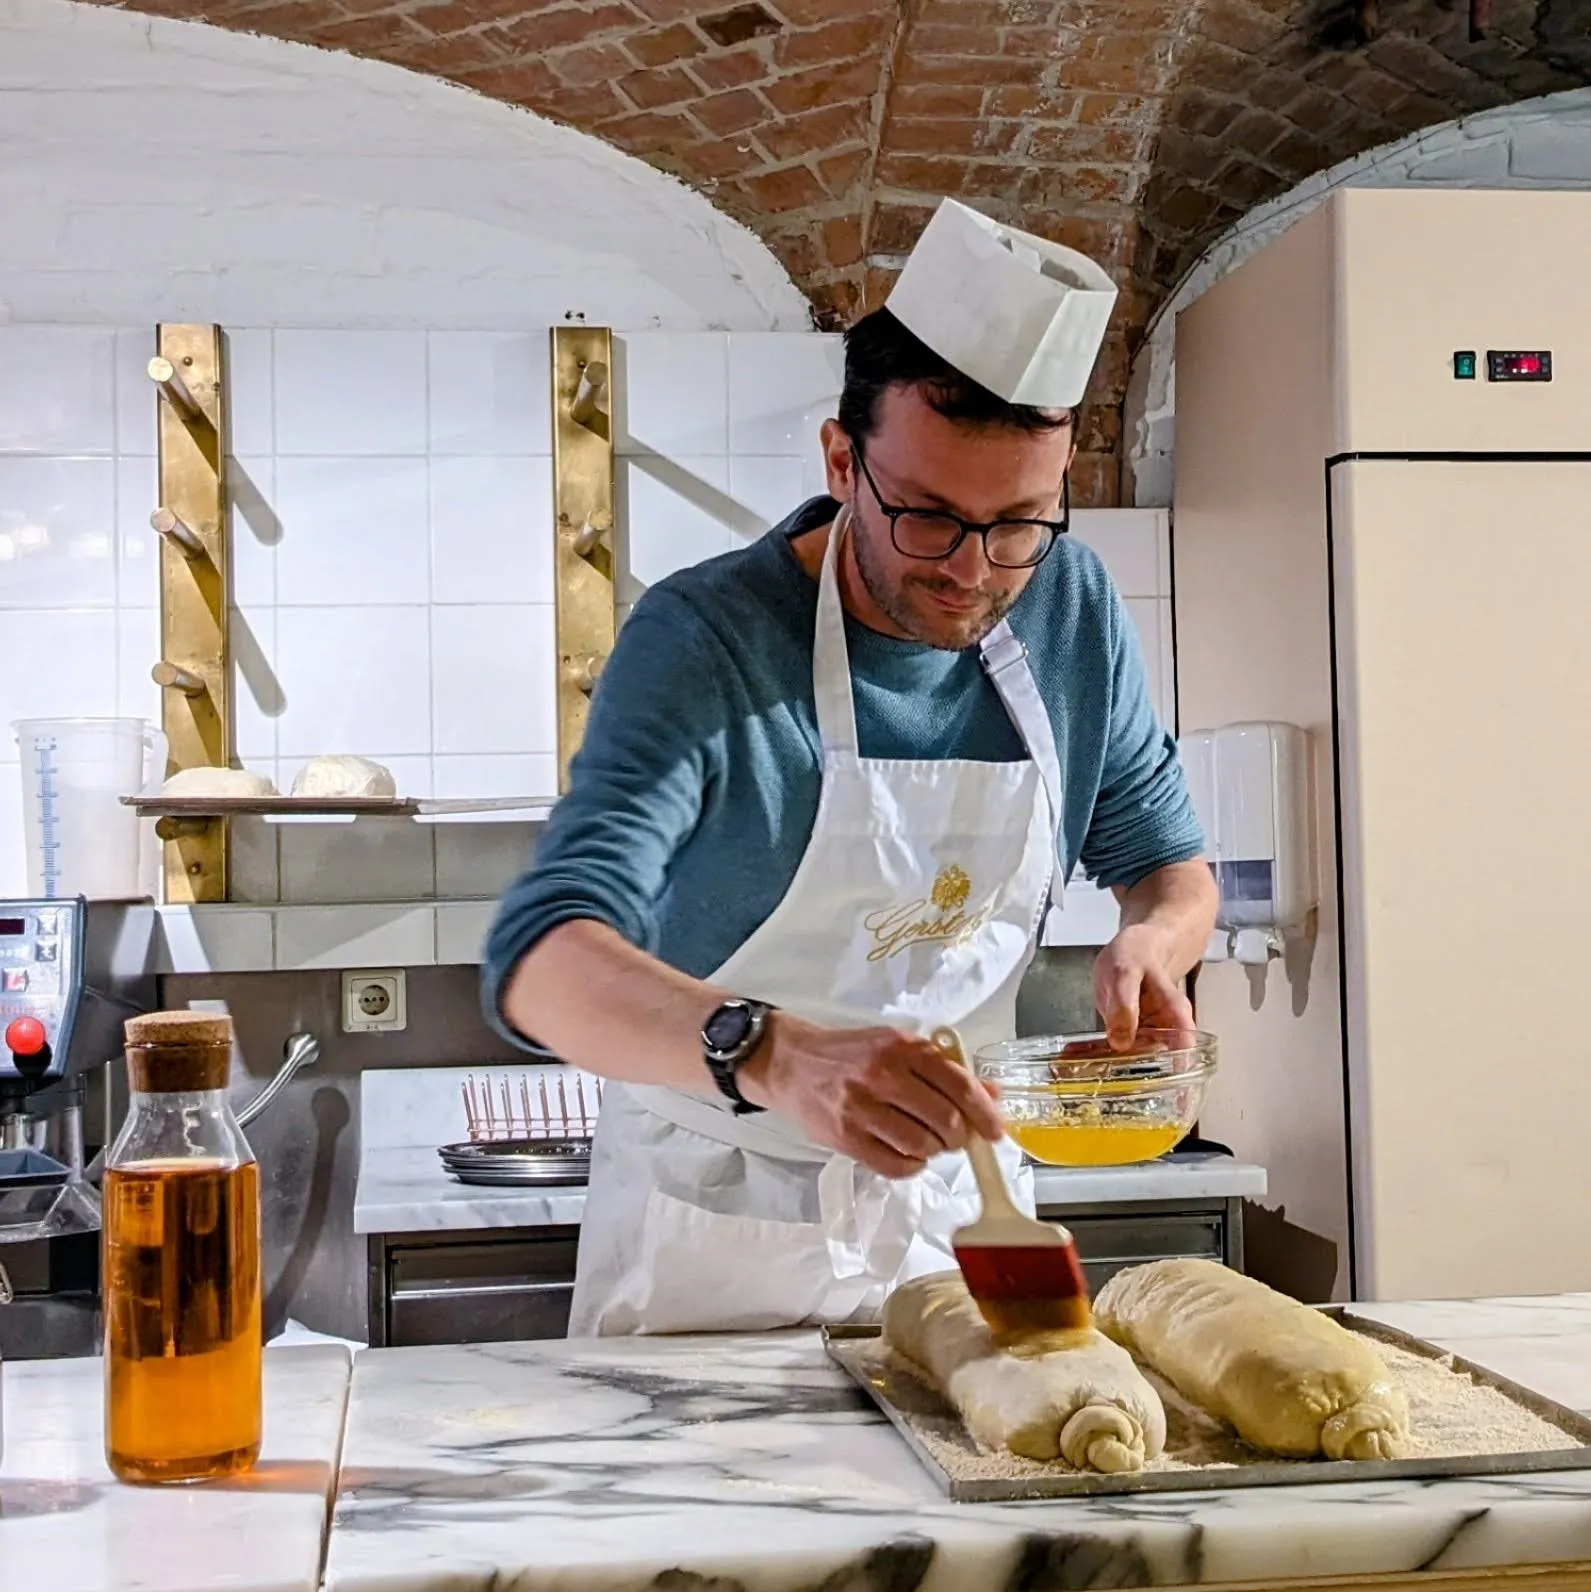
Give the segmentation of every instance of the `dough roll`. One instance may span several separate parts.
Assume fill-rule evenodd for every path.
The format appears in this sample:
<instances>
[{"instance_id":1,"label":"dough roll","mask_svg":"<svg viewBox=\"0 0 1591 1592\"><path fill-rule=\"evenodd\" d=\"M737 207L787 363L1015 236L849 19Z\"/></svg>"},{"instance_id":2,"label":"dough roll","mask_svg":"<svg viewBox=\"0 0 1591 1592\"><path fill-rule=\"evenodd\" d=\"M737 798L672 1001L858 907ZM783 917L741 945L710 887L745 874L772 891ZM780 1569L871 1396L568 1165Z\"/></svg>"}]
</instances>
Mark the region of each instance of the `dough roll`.
<instances>
[{"instance_id":1,"label":"dough roll","mask_svg":"<svg viewBox=\"0 0 1591 1592\"><path fill-rule=\"evenodd\" d=\"M1250 1445L1284 1457L1375 1460L1398 1458L1408 1450L1408 1403L1373 1347L1326 1316L1216 1262L1190 1259L1157 1261L1118 1273L1098 1294L1094 1312L1100 1329L1205 1411L1227 1422Z\"/></svg>"},{"instance_id":2,"label":"dough roll","mask_svg":"<svg viewBox=\"0 0 1591 1592\"><path fill-rule=\"evenodd\" d=\"M1037 1460L1063 1459L1075 1468L1106 1472L1136 1471L1161 1453L1166 1435L1162 1402L1125 1351L1095 1331L1044 1336L998 1349L958 1269L918 1278L901 1285L887 1298L883 1318L883 1338L952 1403L978 1442Z\"/></svg>"}]
</instances>

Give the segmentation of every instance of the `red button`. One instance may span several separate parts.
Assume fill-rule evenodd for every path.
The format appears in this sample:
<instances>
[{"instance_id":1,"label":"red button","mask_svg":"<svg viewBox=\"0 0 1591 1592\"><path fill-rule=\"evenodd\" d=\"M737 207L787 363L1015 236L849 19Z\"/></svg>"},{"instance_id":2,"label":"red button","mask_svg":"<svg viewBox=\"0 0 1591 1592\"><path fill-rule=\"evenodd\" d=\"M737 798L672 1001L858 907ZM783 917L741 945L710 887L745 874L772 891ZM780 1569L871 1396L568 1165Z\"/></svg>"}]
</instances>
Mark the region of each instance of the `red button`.
<instances>
[{"instance_id":1,"label":"red button","mask_svg":"<svg viewBox=\"0 0 1591 1592\"><path fill-rule=\"evenodd\" d=\"M5 1042L15 1056L36 1056L46 1048L47 1036L45 1028L37 1019L30 1017L20 1017L12 1021L5 1029Z\"/></svg>"}]
</instances>

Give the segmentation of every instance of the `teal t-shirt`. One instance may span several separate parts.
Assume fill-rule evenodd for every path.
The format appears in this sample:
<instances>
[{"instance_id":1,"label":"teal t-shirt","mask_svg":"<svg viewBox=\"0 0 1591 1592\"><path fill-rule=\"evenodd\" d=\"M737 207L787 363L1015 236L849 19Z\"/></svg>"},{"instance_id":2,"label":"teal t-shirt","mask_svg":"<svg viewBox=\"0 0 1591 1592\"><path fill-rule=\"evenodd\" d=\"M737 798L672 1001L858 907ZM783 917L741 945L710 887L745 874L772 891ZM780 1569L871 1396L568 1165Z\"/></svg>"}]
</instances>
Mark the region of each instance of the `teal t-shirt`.
<instances>
[{"instance_id":1,"label":"teal t-shirt","mask_svg":"<svg viewBox=\"0 0 1591 1592\"><path fill-rule=\"evenodd\" d=\"M551 814L530 868L507 890L488 940L483 969L483 1004L498 1028L501 986L516 963L551 928L564 921L593 918L688 974L707 978L771 913L783 897L807 844L820 796L821 756L811 685L817 587L789 546L791 539L833 519L836 503L819 497L747 547L678 572L651 588L637 604L601 677L569 790ZM1197 857L1204 847L1174 744L1151 708L1136 631L1100 559L1084 545L1063 537L1009 613L1051 717L1064 786L1060 852L1103 886L1131 886L1161 866ZM1028 755L974 648L954 653L882 635L846 618L861 755L895 759L1016 760Z\"/></svg>"}]
</instances>

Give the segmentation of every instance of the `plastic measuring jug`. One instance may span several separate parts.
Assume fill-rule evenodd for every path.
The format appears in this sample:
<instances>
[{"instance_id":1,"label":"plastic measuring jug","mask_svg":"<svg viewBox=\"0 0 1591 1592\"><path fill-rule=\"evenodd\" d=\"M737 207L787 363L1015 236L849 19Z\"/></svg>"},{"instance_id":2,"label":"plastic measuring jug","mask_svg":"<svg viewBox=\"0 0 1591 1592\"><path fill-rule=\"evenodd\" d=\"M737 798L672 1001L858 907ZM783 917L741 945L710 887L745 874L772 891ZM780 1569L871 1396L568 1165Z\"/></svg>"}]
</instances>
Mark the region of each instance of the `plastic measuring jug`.
<instances>
[{"instance_id":1,"label":"plastic measuring jug","mask_svg":"<svg viewBox=\"0 0 1591 1592\"><path fill-rule=\"evenodd\" d=\"M49 900L80 895L93 899L130 899L148 893L141 855L141 828L136 810L122 805L121 798L140 793L163 780L169 748L164 734L139 718L22 719L13 725L19 747L29 893Z\"/></svg>"}]
</instances>

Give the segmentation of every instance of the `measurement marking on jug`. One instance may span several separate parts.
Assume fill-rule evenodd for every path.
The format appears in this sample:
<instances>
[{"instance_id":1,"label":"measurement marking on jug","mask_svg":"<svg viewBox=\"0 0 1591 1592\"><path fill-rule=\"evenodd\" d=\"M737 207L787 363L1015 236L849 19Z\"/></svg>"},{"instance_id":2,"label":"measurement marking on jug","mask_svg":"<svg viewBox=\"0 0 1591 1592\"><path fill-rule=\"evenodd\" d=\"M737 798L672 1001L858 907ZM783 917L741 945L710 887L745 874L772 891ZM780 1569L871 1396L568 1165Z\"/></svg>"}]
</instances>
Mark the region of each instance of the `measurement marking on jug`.
<instances>
[{"instance_id":1,"label":"measurement marking on jug","mask_svg":"<svg viewBox=\"0 0 1591 1592\"><path fill-rule=\"evenodd\" d=\"M56 783L54 755L58 743L52 738L36 742L38 757L38 798L40 806L43 893L45 899L56 899L59 878L58 863L57 807L58 791Z\"/></svg>"}]
</instances>

